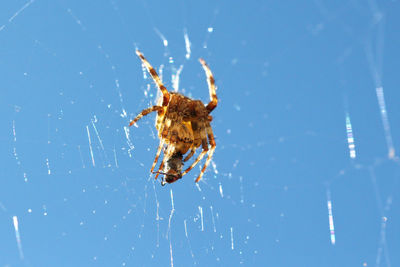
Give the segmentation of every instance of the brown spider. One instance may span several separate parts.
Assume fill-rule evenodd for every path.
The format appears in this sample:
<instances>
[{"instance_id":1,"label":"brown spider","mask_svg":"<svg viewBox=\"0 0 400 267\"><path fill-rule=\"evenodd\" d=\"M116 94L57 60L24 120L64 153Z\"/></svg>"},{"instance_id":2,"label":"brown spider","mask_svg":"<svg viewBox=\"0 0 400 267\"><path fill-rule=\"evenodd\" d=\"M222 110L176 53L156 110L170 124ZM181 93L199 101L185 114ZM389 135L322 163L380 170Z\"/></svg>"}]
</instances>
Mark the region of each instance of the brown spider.
<instances>
[{"instance_id":1,"label":"brown spider","mask_svg":"<svg viewBox=\"0 0 400 267\"><path fill-rule=\"evenodd\" d=\"M155 106L145 109L132 120L129 126L131 126L144 116L152 112L157 111L156 124L155 124L160 141L154 161L152 166L150 172L156 173L155 180L160 173L166 176L162 178L161 184L172 183L180 179L202 160L203 157L208 153L206 161L200 173L195 182L198 182L202 177L212 158L216 145L212 129L210 125L213 117L209 115L216 106L218 102L215 83L211 70L203 59L199 59L206 74L207 78L211 101L206 106L199 100L194 100L175 92L169 92L164 85L154 69L138 49L136 53L152 77L157 86L162 93ZM189 160L201 145L202 151L191 165L186 170L182 172L183 163ZM165 145L164 156L157 172L153 171L160 155L161 151ZM183 156L190 150L190 151L183 160Z\"/></svg>"}]
</instances>

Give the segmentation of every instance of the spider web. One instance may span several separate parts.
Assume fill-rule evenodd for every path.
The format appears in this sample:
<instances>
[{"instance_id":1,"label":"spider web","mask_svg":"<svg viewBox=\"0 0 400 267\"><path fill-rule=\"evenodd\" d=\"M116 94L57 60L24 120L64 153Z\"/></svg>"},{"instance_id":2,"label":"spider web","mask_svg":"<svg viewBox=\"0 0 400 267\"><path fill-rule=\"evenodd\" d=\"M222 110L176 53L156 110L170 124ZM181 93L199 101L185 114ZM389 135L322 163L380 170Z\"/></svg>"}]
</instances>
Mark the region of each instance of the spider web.
<instances>
[{"instance_id":1,"label":"spider web","mask_svg":"<svg viewBox=\"0 0 400 267\"><path fill-rule=\"evenodd\" d=\"M280 3L185 2L137 1L129 3L113 0L91 5L76 1L47 1L31 0L0 4L0 66L2 75L1 112L2 175L0 197L1 265L8 266L169 266L397 266L399 262L399 197L398 122L400 118L397 102L398 37L396 33L398 2L351 1L334 4L319 0L306 4ZM159 93L134 53L139 48L159 73L167 88L206 102L209 98L205 75L197 59L203 57L210 66L216 79L219 104L212 114L217 146L213 160L199 185L193 182L200 170L201 164L176 183L162 187L149 172L158 143L153 114L143 117L136 127L127 127L131 119L143 109L153 104Z\"/></svg>"}]
</instances>

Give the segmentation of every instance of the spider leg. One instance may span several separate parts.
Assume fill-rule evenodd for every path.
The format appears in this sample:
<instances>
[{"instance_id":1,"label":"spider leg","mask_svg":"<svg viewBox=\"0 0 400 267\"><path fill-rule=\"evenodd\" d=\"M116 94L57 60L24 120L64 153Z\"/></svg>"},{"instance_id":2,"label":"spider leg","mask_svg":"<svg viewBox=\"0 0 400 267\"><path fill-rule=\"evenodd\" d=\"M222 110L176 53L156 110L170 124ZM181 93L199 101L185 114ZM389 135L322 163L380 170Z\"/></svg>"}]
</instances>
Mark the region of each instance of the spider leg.
<instances>
[{"instance_id":1,"label":"spider leg","mask_svg":"<svg viewBox=\"0 0 400 267\"><path fill-rule=\"evenodd\" d=\"M157 106L152 106L152 107L142 110L141 113L138 114L135 118L135 119L130 122L129 126L131 126L133 125L144 116L148 115L150 113L155 111L159 111L163 110L163 107Z\"/></svg>"},{"instance_id":2,"label":"spider leg","mask_svg":"<svg viewBox=\"0 0 400 267\"><path fill-rule=\"evenodd\" d=\"M165 137L168 136L169 129L171 125L171 120L167 120L164 126L164 127L161 128L159 136L160 138L160 142L159 146L157 150L156 156L155 158L151 169L150 172L153 172L154 169L159 157L163 146L165 142Z\"/></svg>"},{"instance_id":3,"label":"spider leg","mask_svg":"<svg viewBox=\"0 0 400 267\"><path fill-rule=\"evenodd\" d=\"M216 147L216 145L213 133L210 125L208 125L210 124L206 125L206 129L209 141L211 148L210 148L208 156L204 165L199 175L195 181L196 183L200 181L211 160Z\"/></svg>"},{"instance_id":4,"label":"spider leg","mask_svg":"<svg viewBox=\"0 0 400 267\"><path fill-rule=\"evenodd\" d=\"M170 98L169 92L163 84L156 71L155 70L139 50L136 50L136 53L138 57L139 57L146 68L148 72L149 72L157 86L159 88L163 95L163 106L167 106Z\"/></svg>"},{"instance_id":5,"label":"spider leg","mask_svg":"<svg viewBox=\"0 0 400 267\"><path fill-rule=\"evenodd\" d=\"M166 150L164 152L164 156L162 161L159 167L157 172L155 172L156 174L155 179L157 179L160 173L160 172L164 166L165 164L166 159L170 158L171 155L173 151L173 146L167 146Z\"/></svg>"},{"instance_id":6,"label":"spider leg","mask_svg":"<svg viewBox=\"0 0 400 267\"><path fill-rule=\"evenodd\" d=\"M164 166L165 156L163 160L161 163L157 172L156 173L155 179L157 179L160 173L160 172Z\"/></svg>"},{"instance_id":7,"label":"spider leg","mask_svg":"<svg viewBox=\"0 0 400 267\"><path fill-rule=\"evenodd\" d=\"M210 97L211 100L206 107L209 113L216 107L218 103L218 99L216 93L216 91L215 80L211 71L209 67L205 61L203 60L205 59L200 58L199 60L205 72L207 77L207 81L209 89Z\"/></svg>"},{"instance_id":8,"label":"spider leg","mask_svg":"<svg viewBox=\"0 0 400 267\"><path fill-rule=\"evenodd\" d=\"M209 149L208 150L207 138L206 133L204 127L204 123L200 122L198 124L201 139L201 143L203 151L200 153L196 159L192 164L192 165L187 168L182 174L182 176L183 176L196 166L202 159ZM194 147L196 147L195 145Z\"/></svg>"},{"instance_id":9,"label":"spider leg","mask_svg":"<svg viewBox=\"0 0 400 267\"><path fill-rule=\"evenodd\" d=\"M190 153L185 157L183 161L185 162L189 160L194 154L196 150L196 147L192 146Z\"/></svg>"},{"instance_id":10,"label":"spider leg","mask_svg":"<svg viewBox=\"0 0 400 267\"><path fill-rule=\"evenodd\" d=\"M164 144L164 139L160 139L159 147L158 147L155 158L150 171L152 173L154 169L159 157L161 153L162 148Z\"/></svg>"},{"instance_id":11,"label":"spider leg","mask_svg":"<svg viewBox=\"0 0 400 267\"><path fill-rule=\"evenodd\" d=\"M186 174L192 169L201 161L204 156L208 151L209 150L203 150L192 164L192 165L187 168L182 174L182 177Z\"/></svg>"},{"instance_id":12,"label":"spider leg","mask_svg":"<svg viewBox=\"0 0 400 267\"><path fill-rule=\"evenodd\" d=\"M164 166L165 165L165 161L168 157L169 159L169 154L171 154L169 146L168 146L164 152L164 156L162 161L159 167L157 172L156 173L155 179L157 179L160 173L160 172Z\"/></svg>"},{"instance_id":13,"label":"spider leg","mask_svg":"<svg viewBox=\"0 0 400 267\"><path fill-rule=\"evenodd\" d=\"M205 163L199 175L196 179L195 181L196 183L200 181L202 177L210 162L215 150L215 145L214 147L210 147L212 148L208 151L209 153Z\"/></svg>"}]
</instances>

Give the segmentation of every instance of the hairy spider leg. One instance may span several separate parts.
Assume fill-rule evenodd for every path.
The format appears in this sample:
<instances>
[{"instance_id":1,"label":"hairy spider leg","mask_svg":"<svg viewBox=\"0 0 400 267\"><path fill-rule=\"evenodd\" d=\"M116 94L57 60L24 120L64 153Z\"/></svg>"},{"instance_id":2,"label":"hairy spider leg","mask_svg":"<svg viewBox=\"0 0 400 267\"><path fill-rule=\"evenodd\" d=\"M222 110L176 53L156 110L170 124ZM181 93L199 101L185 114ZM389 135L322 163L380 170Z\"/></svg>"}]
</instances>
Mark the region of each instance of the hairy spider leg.
<instances>
[{"instance_id":1,"label":"hairy spider leg","mask_svg":"<svg viewBox=\"0 0 400 267\"><path fill-rule=\"evenodd\" d=\"M162 163L161 163L157 172L156 173L155 179L157 179L160 173L160 172L164 166L164 161L166 160L163 159Z\"/></svg>"},{"instance_id":2,"label":"hairy spider leg","mask_svg":"<svg viewBox=\"0 0 400 267\"><path fill-rule=\"evenodd\" d=\"M162 161L159 167L157 172L156 173L155 179L157 179L160 173L160 172L164 166L165 162L166 159L170 157L171 151L171 150L168 146L164 152L163 160Z\"/></svg>"},{"instance_id":3,"label":"hairy spider leg","mask_svg":"<svg viewBox=\"0 0 400 267\"><path fill-rule=\"evenodd\" d=\"M203 150L192 164L192 165L187 168L182 174L182 177L195 167L202 159L204 156L208 151L208 148L207 150Z\"/></svg>"},{"instance_id":4,"label":"hairy spider leg","mask_svg":"<svg viewBox=\"0 0 400 267\"><path fill-rule=\"evenodd\" d=\"M208 152L209 153L205 163L199 175L196 179L195 181L196 183L200 181L203 175L209 164L214 153L216 147L214 146L212 146Z\"/></svg>"},{"instance_id":5,"label":"hairy spider leg","mask_svg":"<svg viewBox=\"0 0 400 267\"><path fill-rule=\"evenodd\" d=\"M159 112L156 121L156 125L157 129L159 132L159 137L161 137L162 130L162 126L163 126L165 121L168 103L169 103L170 95L168 91L164 85L163 84L160 78L155 70L139 50L136 50L136 53L141 60L143 64L152 77L157 86L160 90L163 95L162 102L160 98L157 104L158 105L162 105L163 109L164 108L162 113Z\"/></svg>"},{"instance_id":6,"label":"hairy spider leg","mask_svg":"<svg viewBox=\"0 0 400 267\"><path fill-rule=\"evenodd\" d=\"M156 173L155 179L157 179L165 164L166 159L168 159L172 153L171 149L169 149L169 145L166 149L166 151L164 151L163 160L162 160L160 165L157 171L155 172L152 171L152 173Z\"/></svg>"},{"instance_id":7,"label":"hairy spider leg","mask_svg":"<svg viewBox=\"0 0 400 267\"><path fill-rule=\"evenodd\" d=\"M215 150L216 146L216 145L213 133L210 125L208 123L206 126L206 129L209 141L211 147L208 153L209 153L205 163L199 175L195 181L196 183L200 181L202 177L210 162Z\"/></svg>"},{"instance_id":8,"label":"hairy spider leg","mask_svg":"<svg viewBox=\"0 0 400 267\"><path fill-rule=\"evenodd\" d=\"M153 172L154 169L160 155L162 149L165 142L165 138L163 137L164 138L160 138L160 142L159 146L157 150L156 156L152 165L150 172ZM160 130L163 136L165 131L165 137L168 133L168 131L171 125L171 120L167 120L167 121L164 125Z\"/></svg>"},{"instance_id":9,"label":"hairy spider leg","mask_svg":"<svg viewBox=\"0 0 400 267\"><path fill-rule=\"evenodd\" d=\"M200 58L199 60L205 72L207 77L207 81L209 89L210 97L211 100L206 107L209 113L216 107L218 103L218 99L216 93L216 91L215 80L211 71L204 59Z\"/></svg>"},{"instance_id":10,"label":"hairy spider leg","mask_svg":"<svg viewBox=\"0 0 400 267\"><path fill-rule=\"evenodd\" d=\"M157 106L152 106L152 107L142 110L135 118L135 119L130 122L129 126L131 126L133 125L144 116L145 116L152 112L157 111L162 111L163 109L163 107Z\"/></svg>"},{"instance_id":11,"label":"hairy spider leg","mask_svg":"<svg viewBox=\"0 0 400 267\"><path fill-rule=\"evenodd\" d=\"M197 165L202 159L209 149L208 148L207 138L205 130L204 123L203 122L199 122L199 130L201 139L201 143L203 151L199 154L195 161L193 162L191 166L190 166L182 173L182 177ZM199 145L194 144L194 148L199 147Z\"/></svg>"},{"instance_id":12,"label":"hairy spider leg","mask_svg":"<svg viewBox=\"0 0 400 267\"><path fill-rule=\"evenodd\" d=\"M131 126L133 125L144 116L154 111L163 111L164 109L164 107L157 106L153 106L147 109L143 110L142 111L142 112L136 116L136 118L130 122L129 126ZM163 139L160 139L160 143L158 149L150 172L152 172L158 160L164 142Z\"/></svg>"},{"instance_id":13,"label":"hairy spider leg","mask_svg":"<svg viewBox=\"0 0 400 267\"><path fill-rule=\"evenodd\" d=\"M194 154L196 150L196 147L192 146L190 153L185 157L183 161L185 162L189 160Z\"/></svg>"},{"instance_id":14,"label":"hairy spider leg","mask_svg":"<svg viewBox=\"0 0 400 267\"><path fill-rule=\"evenodd\" d=\"M146 68L148 72L149 72L157 86L159 88L163 95L163 101L162 106L167 106L169 102L170 96L169 92L163 84L156 71L155 70L139 50L136 50L136 53L138 57L139 57Z\"/></svg>"},{"instance_id":15,"label":"hairy spider leg","mask_svg":"<svg viewBox=\"0 0 400 267\"><path fill-rule=\"evenodd\" d=\"M164 143L164 139L160 139L160 141L156 154L155 158L150 171L152 173L154 169L159 157L161 153L161 151L163 147Z\"/></svg>"}]
</instances>

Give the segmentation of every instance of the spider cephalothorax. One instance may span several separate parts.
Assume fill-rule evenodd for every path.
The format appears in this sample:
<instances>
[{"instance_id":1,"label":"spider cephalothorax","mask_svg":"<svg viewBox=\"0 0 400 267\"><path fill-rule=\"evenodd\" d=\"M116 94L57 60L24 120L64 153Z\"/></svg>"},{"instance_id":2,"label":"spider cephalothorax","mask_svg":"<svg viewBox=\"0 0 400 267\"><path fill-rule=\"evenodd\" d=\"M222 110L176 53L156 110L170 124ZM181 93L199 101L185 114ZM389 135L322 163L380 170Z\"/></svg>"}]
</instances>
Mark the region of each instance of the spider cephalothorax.
<instances>
[{"instance_id":1,"label":"spider cephalothorax","mask_svg":"<svg viewBox=\"0 0 400 267\"><path fill-rule=\"evenodd\" d=\"M165 175L165 183L163 178L162 184L166 183L172 183L181 178L203 159L205 154L208 154L206 161L199 175L196 180L197 183L201 178L210 162L216 146L214 137L210 123L212 120L210 113L217 105L218 101L216 93L216 89L213 76L206 62L202 58L200 61L206 74L207 78L211 101L206 106L199 100L194 100L176 92L168 92L154 69L139 50L135 52L140 58L143 64L151 75L162 95L158 100L156 105L144 110L131 121L130 126L134 124L142 117L157 110L156 127L160 141L156 156L150 171L153 172L163 147L166 146L164 152L164 157L157 172L156 180L159 174ZM183 163L189 160L201 145L202 151L188 168L182 172ZM184 159L183 156L189 152Z\"/></svg>"}]
</instances>

